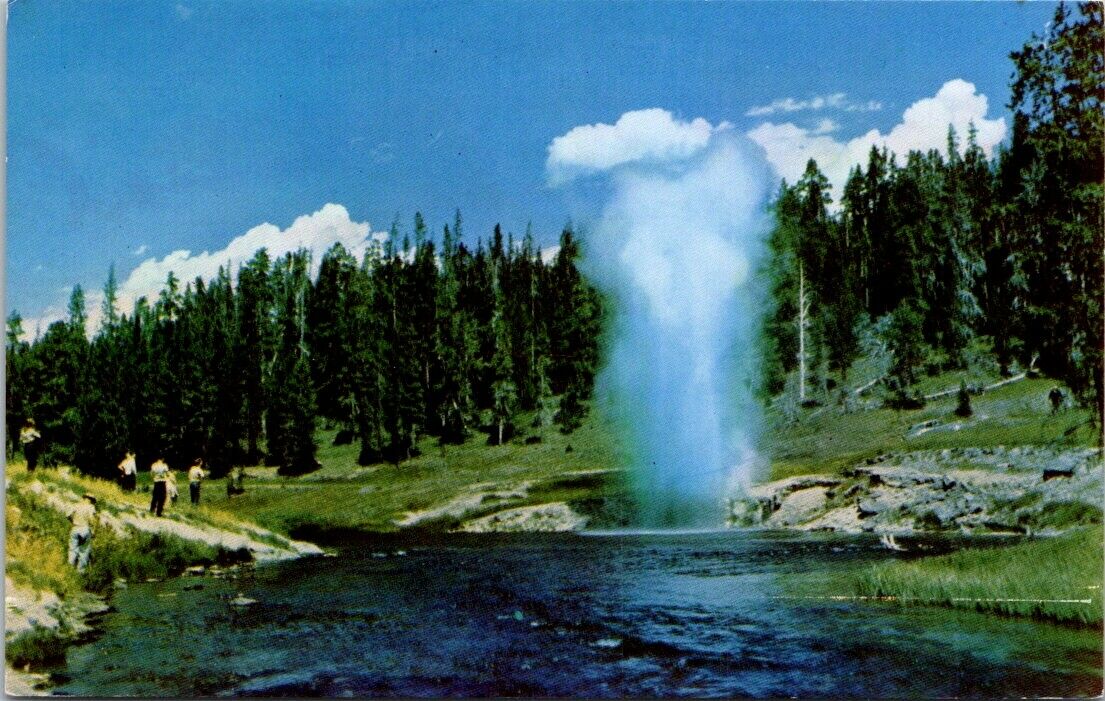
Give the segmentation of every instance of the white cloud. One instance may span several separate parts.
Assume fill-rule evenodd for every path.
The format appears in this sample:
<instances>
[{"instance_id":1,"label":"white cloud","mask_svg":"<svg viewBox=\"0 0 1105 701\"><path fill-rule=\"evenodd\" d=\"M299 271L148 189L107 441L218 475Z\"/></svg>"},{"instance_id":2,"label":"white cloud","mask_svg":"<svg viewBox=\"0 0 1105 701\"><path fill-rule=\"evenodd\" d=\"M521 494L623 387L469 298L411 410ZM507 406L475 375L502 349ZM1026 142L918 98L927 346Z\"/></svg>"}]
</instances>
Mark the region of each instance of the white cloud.
<instances>
[{"instance_id":1,"label":"white cloud","mask_svg":"<svg viewBox=\"0 0 1105 701\"><path fill-rule=\"evenodd\" d=\"M137 257L143 255L148 249L148 244L142 244L133 251L133 255Z\"/></svg>"},{"instance_id":2,"label":"white cloud","mask_svg":"<svg viewBox=\"0 0 1105 701\"><path fill-rule=\"evenodd\" d=\"M555 244L541 249L540 254L541 259L544 264L549 265L553 263L560 251L561 247L559 244Z\"/></svg>"},{"instance_id":3,"label":"white cloud","mask_svg":"<svg viewBox=\"0 0 1105 701\"><path fill-rule=\"evenodd\" d=\"M870 100L865 103L855 103L847 105L844 109L849 112L863 112L880 111L883 107L883 103L875 100Z\"/></svg>"},{"instance_id":4,"label":"white cloud","mask_svg":"<svg viewBox=\"0 0 1105 701\"><path fill-rule=\"evenodd\" d=\"M702 151L714 132L729 128L727 122L714 127L701 117L689 122L676 119L669 111L657 108L625 112L614 125L600 123L575 127L566 133L553 139L548 148L547 168L552 184L561 184L577 176L602 172L630 163L661 163L685 160Z\"/></svg>"},{"instance_id":5,"label":"white cloud","mask_svg":"<svg viewBox=\"0 0 1105 701\"><path fill-rule=\"evenodd\" d=\"M171 270L179 280L181 288L199 277L206 281L215 277L220 266L227 266L235 278L240 265L252 258L259 249L266 248L271 260L304 247L312 253L312 274L316 274L323 253L336 243L341 243L359 261L370 247L379 247L389 236L384 232L373 232L368 222L354 222L345 207L337 204L327 204L316 212L298 217L290 226L282 230L273 224L263 223L234 238L222 249L194 254L188 250L177 250L162 258L148 258L120 279L116 308L123 314L132 314L137 299L144 296L153 303L161 291ZM36 326L44 332L50 323L66 318L66 303L58 303L46 308L39 317L26 320L23 327L29 337L34 337ZM98 286L86 289L89 334L94 333L100 324L103 295Z\"/></svg>"},{"instance_id":6,"label":"white cloud","mask_svg":"<svg viewBox=\"0 0 1105 701\"><path fill-rule=\"evenodd\" d=\"M903 112L901 121L886 134L874 129L848 141L838 141L821 128L807 129L788 122L780 124L765 122L748 132L748 136L765 150L768 159L778 175L793 183L800 178L809 159L813 158L832 184L834 199L838 199L851 167L866 164L870 147L886 148L902 157L912 150L945 150L949 123L954 126L960 137L960 148L965 149L969 125L973 122L977 130L977 142L989 158L1006 135L1005 118L987 119L988 98L978 93L974 84L956 78L945 83L935 95L917 101Z\"/></svg>"},{"instance_id":7,"label":"white cloud","mask_svg":"<svg viewBox=\"0 0 1105 701\"><path fill-rule=\"evenodd\" d=\"M819 121L818 123L811 132L813 134L825 134L830 133L839 129L839 124L834 121L834 120L825 118Z\"/></svg>"},{"instance_id":8,"label":"white cloud","mask_svg":"<svg viewBox=\"0 0 1105 701\"><path fill-rule=\"evenodd\" d=\"M194 8L189 7L179 3L174 7L178 16L182 21L186 21L190 19L194 13Z\"/></svg>"},{"instance_id":9,"label":"white cloud","mask_svg":"<svg viewBox=\"0 0 1105 701\"><path fill-rule=\"evenodd\" d=\"M776 100L767 105L751 107L744 115L749 116L765 116L782 112L787 113L801 111L815 111L825 109L835 109L853 112L862 111L876 111L882 109L882 103L873 100L865 103L854 103L847 101L845 93L839 92L821 96L817 96L804 100L800 100L789 97Z\"/></svg>"}]
</instances>

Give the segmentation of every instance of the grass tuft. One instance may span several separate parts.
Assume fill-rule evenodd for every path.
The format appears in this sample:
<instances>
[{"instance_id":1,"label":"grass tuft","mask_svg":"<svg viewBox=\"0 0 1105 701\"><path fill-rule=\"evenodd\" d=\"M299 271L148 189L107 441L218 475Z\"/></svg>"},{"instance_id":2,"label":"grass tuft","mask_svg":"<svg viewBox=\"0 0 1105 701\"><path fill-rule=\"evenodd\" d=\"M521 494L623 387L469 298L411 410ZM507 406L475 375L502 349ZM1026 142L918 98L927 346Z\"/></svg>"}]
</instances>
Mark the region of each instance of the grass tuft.
<instances>
[{"instance_id":1,"label":"grass tuft","mask_svg":"<svg viewBox=\"0 0 1105 701\"><path fill-rule=\"evenodd\" d=\"M1027 616L1089 626L1102 624L1103 535L1101 528L1085 528L1057 537L1026 542L1006 547L981 549L969 548L954 553L911 561L898 561L876 565L856 575L852 583L858 595L872 597L893 597L901 603L950 606L1011 615Z\"/></svg>"},{"instance_id":2,"label":"grass tuft","mask_svg":"<svg viewBox=\"0 0 1105 701\"><path fill-rule=\"evenodd\" d=\"M133 581L141 581L151 578L161 579L180 572L190 565L210 565L221 559L218 550L205 544L187 540L170 534L137 532L129 534L127 538L120 538L109 528L100 528L94 537L90 562L82 577L84 588L91 592L102 593L109 591L117 578Z\"/></svg>"},{"instance_id":3,"label":"grass tuft","mask_svg":"<svg viewBox=\"0 0 1105 701\"><path fill-rule=\"evenodd\" d=\"M69 638L58 634L57 632L35 627L5 644L5 656L8 663L14 668L36 668L64 661Z\"/></svg>"}]
</instances>

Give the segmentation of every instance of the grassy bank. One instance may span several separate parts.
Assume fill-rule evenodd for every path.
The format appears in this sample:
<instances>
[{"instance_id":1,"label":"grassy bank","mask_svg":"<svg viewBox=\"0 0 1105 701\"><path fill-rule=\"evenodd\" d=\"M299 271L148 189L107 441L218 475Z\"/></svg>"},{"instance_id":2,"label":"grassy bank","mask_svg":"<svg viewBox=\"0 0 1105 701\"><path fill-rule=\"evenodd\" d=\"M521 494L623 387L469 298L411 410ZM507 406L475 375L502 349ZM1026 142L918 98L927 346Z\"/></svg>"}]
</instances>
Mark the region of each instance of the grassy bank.
<instances>
[{"instance_id":1,"label":"grassy bank","mask_svg":"<svg viewBox=\"0 0 1105 701\"><path fill-rule=\"evenodd\" d=\"M487 435L477 432L465 444L442 446L433 438L423 438L417 445L419 455L399 464L357 465L358 444L333 445L334 431L318 432L320 470L301 477L280 477L273 468L246 467L245 493L228 499L223 483L214 481L204 485L204 503L287 534L305 529L352 529L376 532L398 531L397 523L421 513L417 527L437 530L457 525L461 509L465 518L475 518L500 509L563 501L600 522L628 522L629 501L611 428L592 417L580 429L567 436L553 428L533 429L505 445L487 445Z\"/></svg>"},{"instance_id":2,"label":"grassy bank","mask_svg":"<svg viewBox=\"0 0 1105 701\"><path fill-rule=\"evenodd\" d=\"M16 668L32 668L62 660L67 646L85 630L84 616L104 608L103 599L118 583L162 579L195 565L234 564L251 558L249 552L204 540L215 530L235 536L249 534L250 542L263 540L251 525L213 506L177 508L179 513L167 512L163 519L150 518L141 525L153 525L153 532L136 528L127 519L145 519L149 495L124 492L111 482L72 474L67 470L41 469L29 474L22 462L7 463L5 517L6 539L6 574L13 588L8 591L6 661ZM101 520L94 533L89 567L80 573L66 562L71 525L66 514L86 492L96 496ZM161 529L169 525L184 527L187 538ZM13 616L22 621L13 626ZM283 539L270 534L273 541Z\"/></svg>"},{"instance_id":3,"label":"grassy bank","mask_svg":"<svg viewBox=\"0 0 1105 701\"><path fill-rule=\"evenodd\" d=\"M487 445L487 435L477 432L462 446L441 446L430 436L417 442L418 456L399 464L357 465L358 444L333 445L334 431L318 432L318 457L324 468L296 479L277 476L274 468L247 467L246 494L228 499L221 482L204 486L204 503L286 533L308 527L394 532L409 514L444 508L453 500L468 498L477 502L464 516L471 519L504 508L563 501L590 517L592 525L615 526L632 523L633 508L625 472L626 456L619 448L619 431L593 411L579 430L567 436L553 428L529 429L504 446ZM798 422L787 422L775 408L767 411L767 429L761 441L771 458L770 479L800 474L836 473L865 459L890 451L992 446L1045 445L1070 448L1094 444L1096 436L1087 424L1088 412L1074 408L1052 415L1046 397L1054 381L1026 378L972 398L975 415L965 421L954 417L955 394L931 402L913 412L879 408L843 413L835 407L803 409ZM419 521L420 528L446 528L457 524L456 517L444 514ZM958 386L959 375L949 373L925 379L934 389ZM912 428L930 420L942 426L915 436ZM520 491L510 498L497 498L493 492ZM518 424L529 424L524 415Z\"/></svg>"},{"instance_id":4,"label":"grassy bank","mask_svg":"<svg viewBox=\"0 0 1105 701\"><path fill-rule=\"evenodd\" d=\"M1101 527L1090 527L1052 538L1027 542L1003 548L967 549L950 554L911 561L899 561L877 565L854 576L853 585L857 595L872 597L892 597L902 603L941 605L1088 625L1102 624L1103 537Z\"/></svg>"},{"instance_id":5,"label":"grassy bank","mask_svg":"<svg viewBox=\"0 0 1105 701\"><path fill-rule=\"evenodd\" d=\"M896 451L1031 445L1075 448L1096 445L1099 436L1089 425L1090 412L1080 408L1067 409L1052 415L1046 394L1056 383L1051 379L1037 378L1017 381L972 397L973 415L966 420L953 415L958 400L954 394L927 402L923 408L914 410L870 409L844 414L834 407L804 409L796 422L788 422L777 408L768 411L768 430L763 440L771 455L771 480L802 474L838 473L845 468L881 453ZM953 372L925 379L930 390L958 387L959 377ZM914 428L927 422L939 422L932 430L918 432Z\"/></svg>"},{"instance_id":6,"label":"grassy bank","mask_svg":"<svg viewBox=\"0 0 1105 701\"><path fill-rule=\"evenodd\" d=\"M101 524L93 541L89 567L79 574L66 562L70 524L66 514L42 496L28 488L32 482L39 482L56 493L76 500L84 493L96 495L98 512L116 517L125 512L143 512L148 504L149 495L124 492L111 482L48 469L27 473L22 463L8 465L11 488L7 491L6 513L7 552L6 573L15 583L40 591L53 591L64 598L82 591L100 593L108 592L116 578L130 581L166 577L192 565L241 560L240 554L225 552L220 548L167 533L150 533L130 531L123 537ZM188 522L225 530L238 531L243 526L238 518L214 506L189 509Z\"/></svg>"}]
</instances>

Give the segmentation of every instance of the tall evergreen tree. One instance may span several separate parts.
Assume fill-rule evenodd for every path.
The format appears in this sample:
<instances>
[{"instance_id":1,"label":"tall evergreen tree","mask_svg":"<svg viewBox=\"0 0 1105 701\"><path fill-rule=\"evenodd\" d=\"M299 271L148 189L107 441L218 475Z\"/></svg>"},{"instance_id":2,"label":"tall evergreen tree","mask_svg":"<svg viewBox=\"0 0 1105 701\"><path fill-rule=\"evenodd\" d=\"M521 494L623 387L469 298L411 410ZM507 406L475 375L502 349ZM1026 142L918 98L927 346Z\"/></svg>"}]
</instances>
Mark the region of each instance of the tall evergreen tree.
<instances>
[{"instance_id":1,"label":"tall evergreen tree","mask_svg":"<svg viewBox=\"0 0 1105 701\"><path fill-rule=\"evenodd\" d=\"M1100 48L1105 40L1105 22L1101 3L1079 3L1076 15L1061 2L1045 37L1033 36L1022 49L1011 54L1015 67L1010 107L1014 112L1012 155L1020 180L1016 211L1019 225L1012 228L1017 266L1026 280L1023 302L1026 306L1024 337L1028 352L1039 351L1041 368L1062 377L1082 400L1095 408L1099 423L1105 408L1105 380L1103 374L1102 278L1105 241L1102 205L1105 198L1105 111L1105 59Z\"/></svg>"}]
</instances>

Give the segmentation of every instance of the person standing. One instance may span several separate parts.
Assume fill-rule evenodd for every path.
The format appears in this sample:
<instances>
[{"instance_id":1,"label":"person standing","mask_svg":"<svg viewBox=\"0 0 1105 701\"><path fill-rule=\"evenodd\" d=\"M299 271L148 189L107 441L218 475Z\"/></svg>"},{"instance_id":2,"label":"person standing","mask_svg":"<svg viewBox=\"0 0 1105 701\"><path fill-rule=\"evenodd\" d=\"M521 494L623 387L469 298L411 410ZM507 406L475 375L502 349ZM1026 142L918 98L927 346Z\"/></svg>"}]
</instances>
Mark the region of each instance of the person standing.
<instances>
[{"instance_id":1,"label":"person standing","mask_svg":"<svg viewBox=\"0 0 1105 701\"><path fill-rule=\"evenodd\" d=\"M198 457L190 468L188 473L191 504L195 506L200 504L200 498L201 482L207 473L202 469L203 460Z\"/></svg>"},{"instance_id":2,"label":"person standing","mask_svg":"<svg viewBox=\"0 0 1105 701\"><path fill-rule=\"evenodd\" d=\"M79 571L83 571L89 563L93 530L96 514L96 497L91 494L87 493L83 495L83 500L75 506L69 517L72 524L69 541L68 558L68 563Z\"/></svg>"},{"instance_id":3,"label":"person standing","mask_svg":"<svg viewBox=\"0 0 1105 701\"><path fill-rule=\"evenodd\" d=\"M41 434L38 432L33 418L27 418L25 423L20 432L20 441L29 472L36 469L41 443Z\"/></svg>"},{"instance_id":4,"label":"person standing","mask_svg":"<svg viewBox=\"0 0 1105 701\"><path fill-rule=\"evenodd\" d=\"M168 478L166 484L166 489L169 507L175 507L179 495L175 472L171 471L168 474Z\"/></svg>"},{"instance_id":5,"label":"person standing","mask_svg":"<svg viewBox=\"0 0 1105 701\"><path fill-rule=\"evenodd\" d=\"M162 457L160 458L151 465L151 472L153 480L152 496L151 500L150 511L158 516L162 515L168 491L169 468Z\"/></svg>"},{"instance_id":6,"label":"person standing","mask_svg":"<svg viewBox=\"0 0 1105 701\"><path fill-rule=\"evenodd\" d=\"M136 466L135 453L131 452L127 452L123 460L119 463L118 467L120 474L120 486L124 491L133 492L136 488L137 469Z\"/></svg>"}]
</instances>

